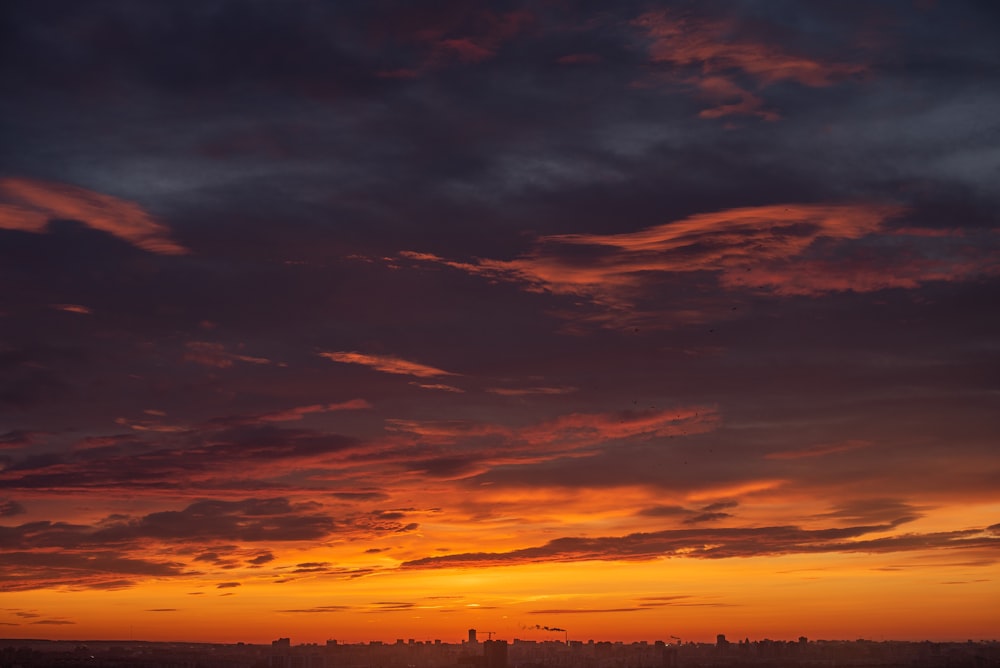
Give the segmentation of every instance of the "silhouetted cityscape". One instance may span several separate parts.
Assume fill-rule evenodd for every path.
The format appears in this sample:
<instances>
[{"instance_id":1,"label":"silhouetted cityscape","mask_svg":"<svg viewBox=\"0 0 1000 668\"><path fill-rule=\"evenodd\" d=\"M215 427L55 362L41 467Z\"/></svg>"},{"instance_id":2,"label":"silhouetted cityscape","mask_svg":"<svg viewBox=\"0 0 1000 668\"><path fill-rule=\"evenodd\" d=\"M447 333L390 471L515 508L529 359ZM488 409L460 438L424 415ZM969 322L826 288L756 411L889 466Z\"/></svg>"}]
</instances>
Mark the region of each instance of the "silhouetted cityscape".
<instances>
[{"instance_id":1,"label":"silhouetted cityscape","mask_svg":"<svg viewBox=\"0 0 1000 668\"><path fill-rule=\"evenodd\" d=\"M157 668L654 668L746 666L800 667L812 666L851 667L874 666L924 668L1000 667L1000 642L993 640L959 642L843 640L811 640L803 636L794 641L764 639L731 641L719 633L715 643L684 641L672 635L669 641L618 642L568 639L544 641L494 638L491 631L483 641L475 629L469 629L467 639L455 644L436 640L397 639L394 643L375 641L364 643L337 642L293 644L290 637L277 638L269 645L244 643L226 644L136 641L104 641L0 640L0 668L76 667Z\"/></svg>"}]
</instances>

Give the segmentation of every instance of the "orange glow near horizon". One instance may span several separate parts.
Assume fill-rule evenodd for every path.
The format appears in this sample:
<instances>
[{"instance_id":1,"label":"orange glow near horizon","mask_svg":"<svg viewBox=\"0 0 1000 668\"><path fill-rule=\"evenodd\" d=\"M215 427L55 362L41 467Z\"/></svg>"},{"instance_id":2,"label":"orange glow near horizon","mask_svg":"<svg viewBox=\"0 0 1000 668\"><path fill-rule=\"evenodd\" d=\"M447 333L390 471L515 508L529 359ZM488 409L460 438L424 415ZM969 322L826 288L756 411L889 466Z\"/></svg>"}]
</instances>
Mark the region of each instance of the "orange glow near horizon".
<instances>
[{"instance_id":1,"label":"orange glow near horizon","mask_svg":"<svg viewBox=\"0 0 1000 668\"><path fill-rule=\"evenodd\" d=\"M295 642L323 642L329 638L345 642L392 641L397 637L460 642L466 628L490 629L504 639L561 639L534 629L534 625L566 627L571 639L650 641L678 635L687 640L711 642L718 632L737 638L795 639L802 634L814 639L922 639L959 640L992 637L996 629L984 619L1000 594L993 569L980 567L977 578L968 581L970 567L946 563L912 574L916 560L852 555L832 557L815 555L729 561L662 560L651 562L588 562L422 572L322 584L316 581L279 587L251 582L229 591L210 584L149 583L140 590L105 591L101 610L95 610L89 597L50 591L20 595L18 609L38 611L52 619L75 618L77 623L44 628L49 637L267 643L277 636L292 636Z\"/></svg>"},{"instance_id":2,"label":"orange glow near horizon","mask_svg":"<svg viewBox=\"0 0 1000 668\"><path fill-rule=\"evenodd\" d=\"M292 636L296 642L393 640L398 637L459 642L466 628L490 629L505 639L551 639L534 626L566 627L572 639L650 641L675 635L708 643L719 632L734 638L870 638L962 640L966 637L989 637L996 631L987 620L1000 589L990 548L819 552L771 555L705 559L681 550L673 557L592 560L560 557L555 562L409 569L404 562L448 543L450 552L519 550L543 543L554 527L588 526L583 517L559 513L532 527L514 519L427 521L418 532L381 541L384 551L374 552L352 542L336 541L321 547L290 544L258 567L248 560L255 550L245 550L242 563L212 567L209 561L189 561L194 567L183 577L146 579L140 587L87 591L68 581L57 587L16 592L0 618L29 623L43 619L45 636L56 638L96 638L265 643L277 636ZM954 524L954 513L945 507L914 522L907 533L930 535ZM637 489L576 501L597 510L632 497L635 504L650 503L648 495ZM518 507L552 504L558 496L538 490L509 501ZM1000 510L995 504L963 512L966 523L986 522ZM628 527L621 516L592 514L589 527ZM771 496L771 515L779 500L773 487L756 487ZM41 624L19 631L25 637L38 636ZM148 554L165 556L164 546L149 545ZM482 503L503 505L500 498L486 498Z\"/></svg>"}]
</instances>

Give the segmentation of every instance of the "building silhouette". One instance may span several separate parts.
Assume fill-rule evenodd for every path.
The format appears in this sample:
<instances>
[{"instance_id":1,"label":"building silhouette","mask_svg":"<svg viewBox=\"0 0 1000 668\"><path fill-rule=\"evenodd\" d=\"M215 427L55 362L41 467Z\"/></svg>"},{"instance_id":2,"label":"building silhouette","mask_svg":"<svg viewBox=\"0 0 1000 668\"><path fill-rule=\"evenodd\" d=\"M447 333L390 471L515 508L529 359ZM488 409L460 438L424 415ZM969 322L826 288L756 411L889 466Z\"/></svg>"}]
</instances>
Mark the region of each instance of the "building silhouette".
<instances>
[{"instance_id":1,"label":"building silhouette","mask_svg":"<svg viewBox=\"0 0 1000 668\"><path fill-rule=\"evenodd\" d=\"M495 640L489 639L483 643L483 662L484 668L507 668L508 664L508 643L504 640Z\"/></svg>"}]
</instances>

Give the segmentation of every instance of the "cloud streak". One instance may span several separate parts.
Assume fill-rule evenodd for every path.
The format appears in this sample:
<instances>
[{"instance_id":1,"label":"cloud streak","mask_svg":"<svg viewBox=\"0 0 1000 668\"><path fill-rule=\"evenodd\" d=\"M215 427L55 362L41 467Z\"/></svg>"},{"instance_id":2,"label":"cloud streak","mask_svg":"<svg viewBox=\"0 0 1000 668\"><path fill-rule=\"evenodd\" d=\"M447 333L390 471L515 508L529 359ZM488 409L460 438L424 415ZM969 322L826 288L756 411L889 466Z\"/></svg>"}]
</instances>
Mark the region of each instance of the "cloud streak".
<instances>
[{"instance_id":1,"label":"cloud streak","mask_svg":"<svg viewBox=\"0 0 1000 668\"><path fill-rule=\"evenodd\" d=\"M339 352L319 352L320 356L335 362L366 366L385 373L399 375L408 375L420 378L432 378L440 376L456 376L459 375L431 366L388 355L373 355L350 351L351 352L343 351Z\"/></svg>"},{"instance_id":2,"label":"cloud streak","mask_svg":"<svg viewBox=\"0 0 1000 668\"><path fill-rule=\"evenodd\" d=\"M920 534L916 533L872 538L867 536L892 530L913 519L904 517L885 524L825 529L804 529L793 526L778 526L751 528L679 529L611 537L579 538L558 538L540 546L495 553L466 553L422 558L402 563L403 568L481 567L546 562L566 562L604 560L618 561L649 560L666 557L708 559L851 552L884 553L941 549L996 549L1000 544L1000 538L989 528Z\"/></svg>"}]
</instances>

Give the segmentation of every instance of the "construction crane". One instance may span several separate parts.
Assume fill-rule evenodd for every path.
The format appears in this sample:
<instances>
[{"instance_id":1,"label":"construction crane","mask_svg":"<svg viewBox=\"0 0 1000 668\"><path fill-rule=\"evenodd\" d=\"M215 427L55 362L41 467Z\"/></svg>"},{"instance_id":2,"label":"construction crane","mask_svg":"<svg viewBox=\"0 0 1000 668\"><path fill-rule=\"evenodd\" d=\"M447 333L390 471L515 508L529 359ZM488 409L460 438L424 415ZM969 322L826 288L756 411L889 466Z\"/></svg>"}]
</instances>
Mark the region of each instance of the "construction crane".
<instances>
[{"instance_id":1,"label":"construction crane","mask_svg":"<svg viewBox=\"0 0 1000 668\"><path fill-rule=\"evenodd\" d=\"M482 633L484 633L488 636L488 640L492 640L492 635L497 632L489 631L482 631Z\"/></svg>"},{"instance_id":2,"label":"construction crane","mask_svg":"<svg viewBox=\"0 0 1000 668\"><path fill-rule=\"evenodd\" d=\"M677 636L673 635L671 635L670 638L676 640L678 645L681 645L681 638Z\"/></svg>"}]
</instances>

